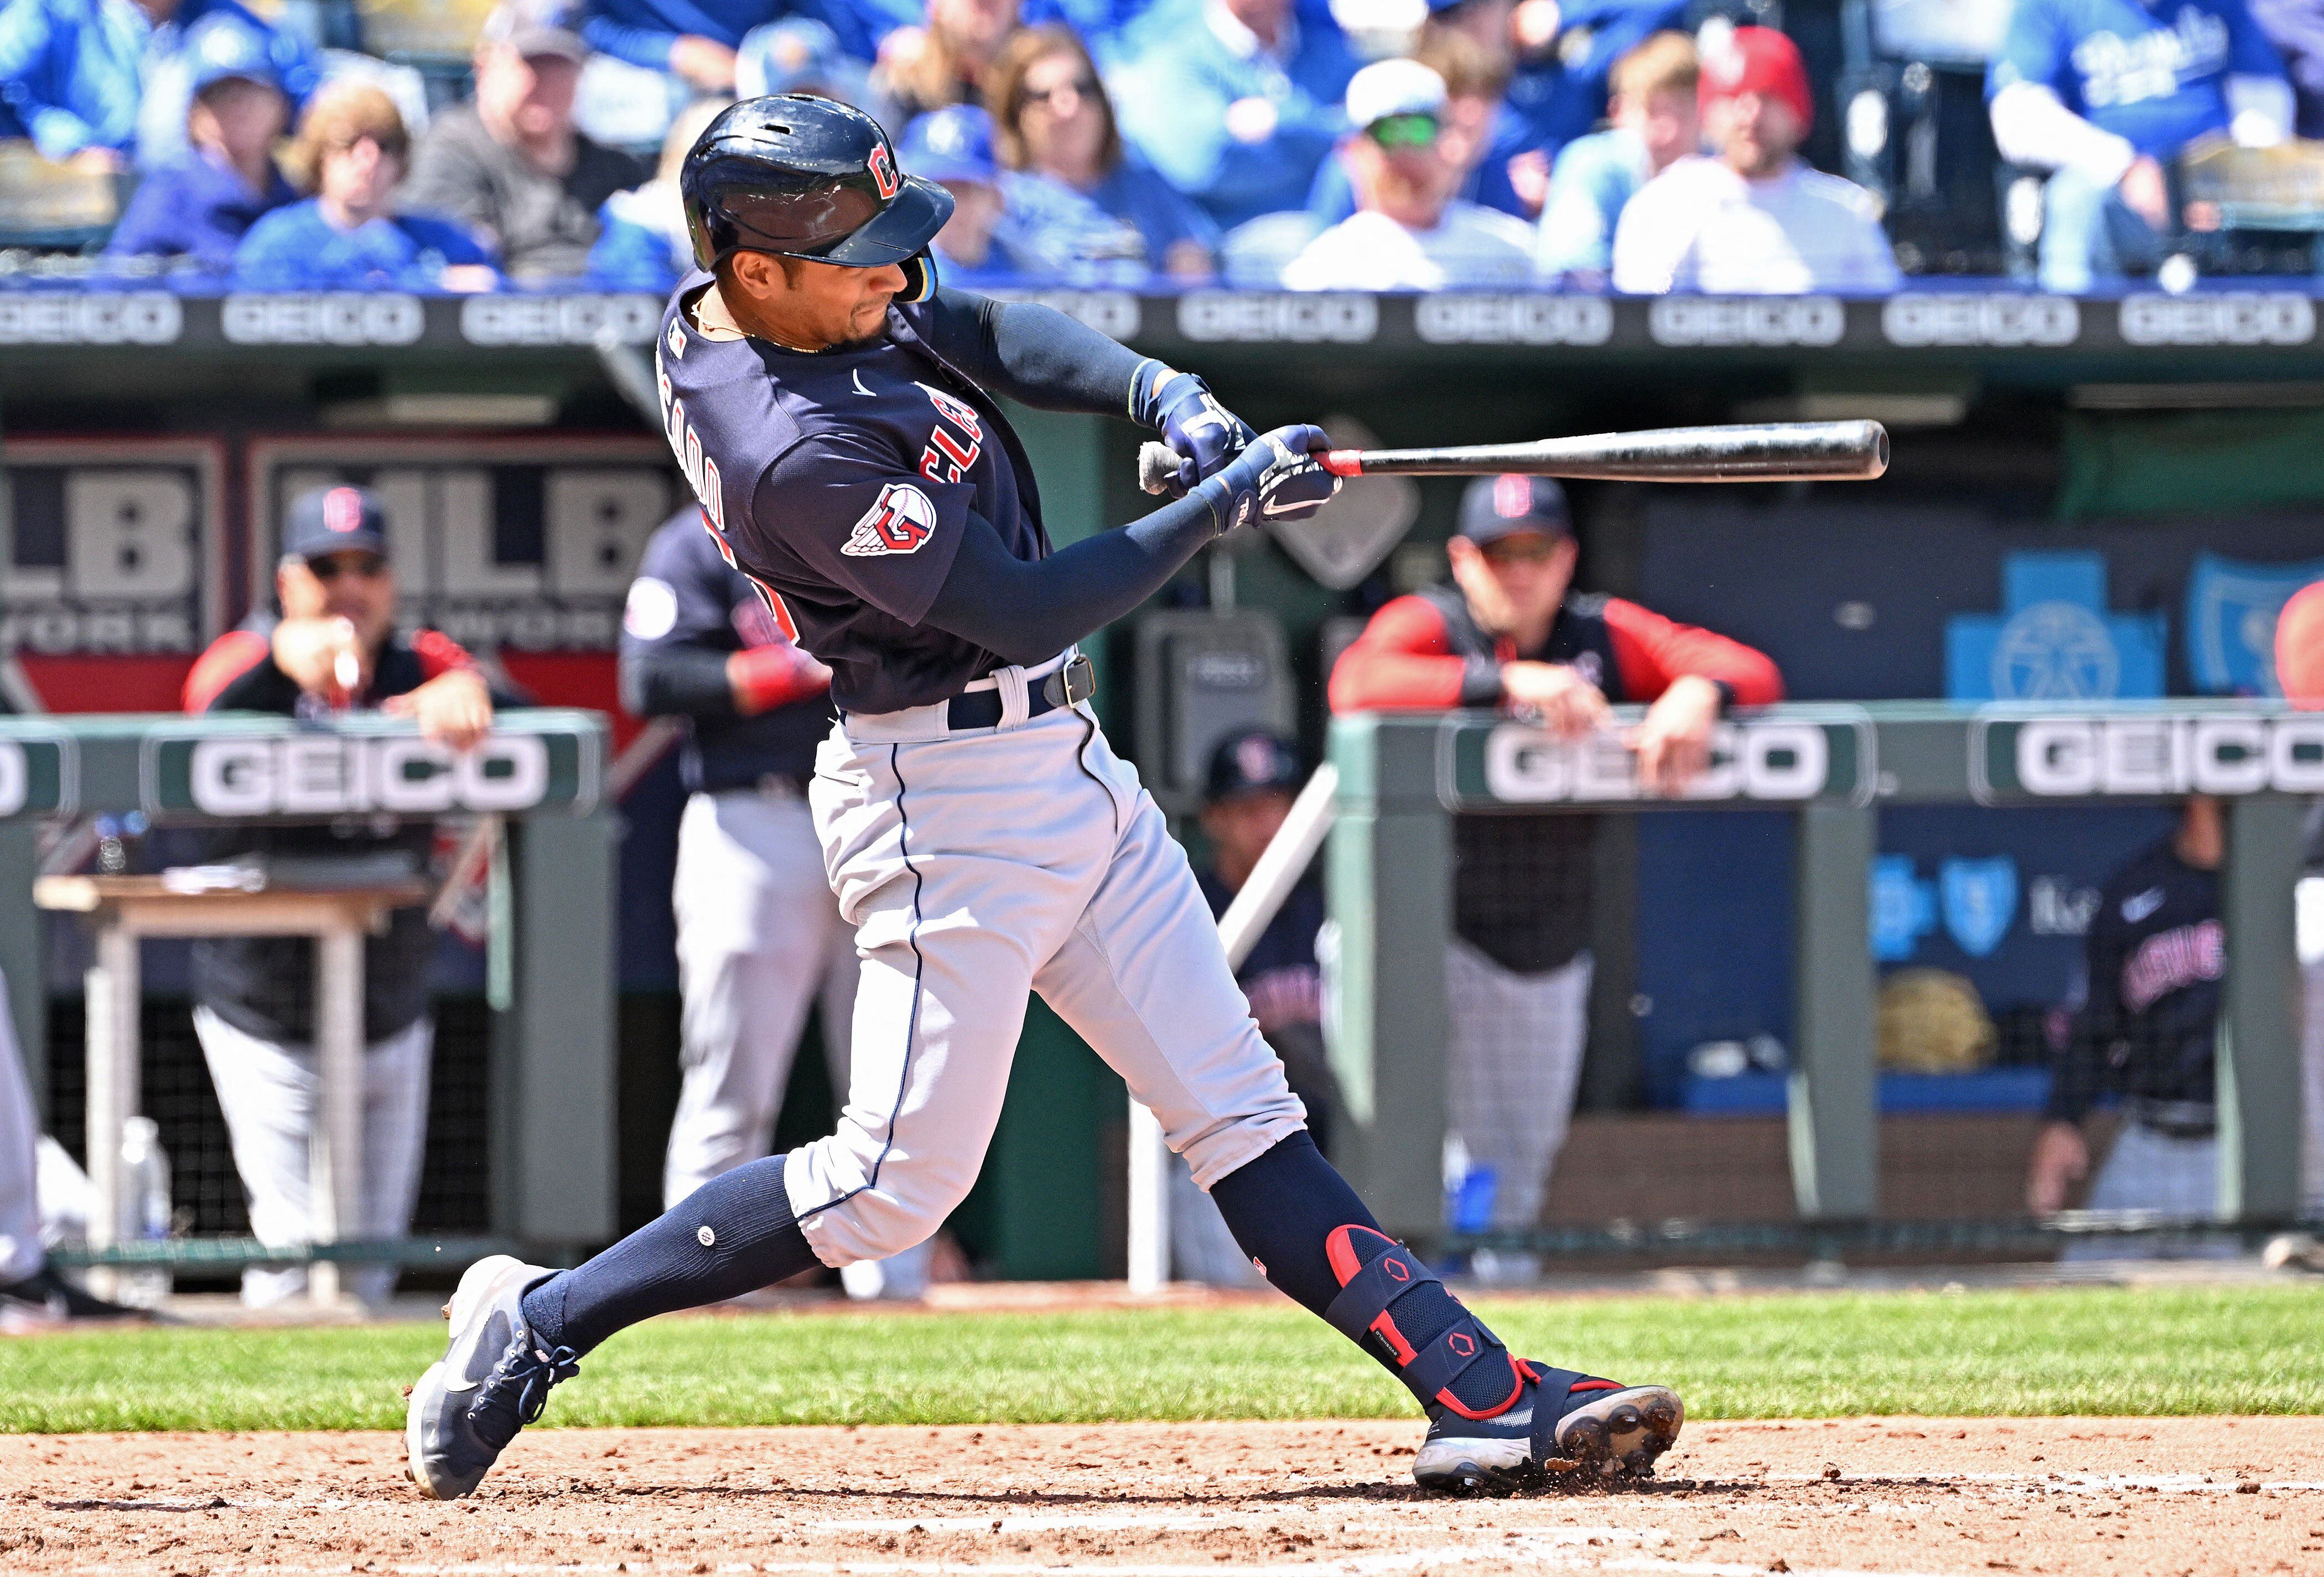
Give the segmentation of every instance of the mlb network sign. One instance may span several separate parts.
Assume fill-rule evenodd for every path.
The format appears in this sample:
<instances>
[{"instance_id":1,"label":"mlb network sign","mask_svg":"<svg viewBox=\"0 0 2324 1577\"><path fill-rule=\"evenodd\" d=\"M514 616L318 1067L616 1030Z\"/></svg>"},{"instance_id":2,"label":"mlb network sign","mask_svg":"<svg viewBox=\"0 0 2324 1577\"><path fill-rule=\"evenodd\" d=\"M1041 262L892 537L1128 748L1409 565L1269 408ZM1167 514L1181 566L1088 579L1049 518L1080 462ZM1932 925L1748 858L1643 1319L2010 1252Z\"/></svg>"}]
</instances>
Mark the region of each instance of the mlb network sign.
<instances>
[{"instance_id":1,"label":"mlb network sign","mask_svg":"<svg viewBox=\"0 0 2324 1577\"><path fill-rule=\"evenodd\" d=\"M158 737L146 742L143 799L152 815L232 819L333 817L349 815L424 816L461 813L521 813L557 808L585 809L595 799L596 742L579 733L494 732L470 752L458 753L410 733L301 733Z\"/></svg>"},{"instance_id":2,"label":"mlb network sign","mask_svg":"<svg viewBox=\"0 0 2324 1577\"><path fill-rule=\"evenodd\" d=\"M1454 722L1440 743L1440 792L1449 809L1652 803L1664 798L1639 783L1635 757L1616 732L1601 732L1580 740L1566 740L1526 724ZM1827 798L1868 800L1874 783L1872 732L1867 720L1766 719L1721 722L1712 729L1710 762L1678 798L1683 802L1793 803Z\"/></svg>"},{"instance_id":3,"label":"mlb network sign","mask_svg":"<svg viewBox=\"0 0 2324 1577\"><path fill-rule=\"evenodd\" d=\"M1972 785L1979 800L2172 796L2191 793L2233 796L2269 793L2304 795L2324 793L2324 714L2244 713L1980 719L1971 748Z\"/></svg>"}]
</instances>

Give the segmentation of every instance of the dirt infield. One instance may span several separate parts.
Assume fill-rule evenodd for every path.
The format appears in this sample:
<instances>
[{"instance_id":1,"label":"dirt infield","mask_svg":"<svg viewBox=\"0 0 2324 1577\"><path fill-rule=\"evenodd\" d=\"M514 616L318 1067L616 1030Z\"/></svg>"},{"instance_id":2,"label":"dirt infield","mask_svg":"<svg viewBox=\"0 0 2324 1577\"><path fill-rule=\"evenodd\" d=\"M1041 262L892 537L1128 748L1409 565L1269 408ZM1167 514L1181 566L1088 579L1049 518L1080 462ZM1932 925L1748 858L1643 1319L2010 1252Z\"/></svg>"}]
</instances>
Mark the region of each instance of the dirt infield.
<instances>
[{"instance_id":1,"label":"dirt infield","mask_svg":"<svg viewBox=\"0 0 2324 1577\"><path fill-rule=\"evenodd\" d=\"M1267 1572L1365 1574L1550 1570L1691 1573L1829 1572L2324 1572L2324 1419L1911 1419L1692 1425L1654 1487L1476 1501L1422 1499L1406 1479L1416 1427L1377 1423L528 1433L477 1498L448 1506L418 1500L402 1478L400 1438L391 1434L0 1437L0 1572L14 1572L299 1573L857 1572L1028 1573L1076 1568L1155 1574Z\"/></svg>"}]
</instances>

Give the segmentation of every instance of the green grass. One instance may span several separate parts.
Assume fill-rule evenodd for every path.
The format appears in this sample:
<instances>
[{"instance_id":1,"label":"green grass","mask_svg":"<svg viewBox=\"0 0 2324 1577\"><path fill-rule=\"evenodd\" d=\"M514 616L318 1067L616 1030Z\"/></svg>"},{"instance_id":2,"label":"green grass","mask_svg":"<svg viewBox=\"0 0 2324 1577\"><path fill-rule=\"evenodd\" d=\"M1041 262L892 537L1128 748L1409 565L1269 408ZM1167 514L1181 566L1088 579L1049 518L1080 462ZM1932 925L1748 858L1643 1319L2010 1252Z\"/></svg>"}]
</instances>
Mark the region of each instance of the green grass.
<instances>
[{"instance_id":1,"label":"green grass","mask_svg":"<svg viewBox=\"0 0 2324 1577\"><path fill-rule=\"evenodd\" d=\"M1486 1317L1523 1352L1602 1373L1674 1383L1698 1418L1859 1415L2254 1414L2324 1412L2324 1296L2299 1286L2190 1289L1821 1295L1705 1299L1486 1300ZM660 1321L617 1336L553 1397L547 1423L591 1425L935 1423L1402 1416L1415 1412L1402 1388L1316 1320L1282 1306L1034 1314L775 1314ZM440 1325L303 1330L154 1330L60 1334L0 1342L0 1430L19 1431L400 1427L399 1389L440 1351Z\"/></svg>"}]
</instances>

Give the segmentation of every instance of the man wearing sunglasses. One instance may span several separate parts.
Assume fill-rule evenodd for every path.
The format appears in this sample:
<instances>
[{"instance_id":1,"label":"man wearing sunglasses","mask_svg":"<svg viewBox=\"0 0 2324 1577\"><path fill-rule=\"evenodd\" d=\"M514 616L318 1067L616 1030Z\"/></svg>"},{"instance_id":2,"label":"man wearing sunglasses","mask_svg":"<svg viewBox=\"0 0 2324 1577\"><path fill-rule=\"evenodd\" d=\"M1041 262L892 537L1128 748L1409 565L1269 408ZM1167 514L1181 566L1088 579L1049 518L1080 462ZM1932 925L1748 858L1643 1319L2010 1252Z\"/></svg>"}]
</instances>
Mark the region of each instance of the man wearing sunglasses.
<instances>
[{"instance_id":1,"label":"man wearing sunglasses","mask_svg":"<svg viewBox=\"0 0 2324 1577\"><path fill-rule=\"evenodd\" d=\"M1571 593L1577 548L1563 489L1552 479L1505 474L1470 484L1448 551L1453 582L1388 603L1335 665L1329 696L1334 712L1499 706L1572 739L1609 727L1609 703L1650 702L1645 719L1624 733L1646 793L1675 794L1705 765L1711 727L1728 706L1772 704L1783 695L1775 665L1757 650L1709 631L1677 623L1624 599ZM1449 1123L1470 1157L1469 1193L1482 1217L1462 1225L1518 1232L1536 1226L1549 1172L1565 1135L1584 1048L1592 967L1589 948L1595 817L1564 813L1456 816L1452 939L1447 949ZM1536 1267L1530 1256L1478 1257L1478 1272L1528 1280Z\"/></svg>"},{"instance_id":2,"label":"man wearing sunglasses","mask_svg":"<svg viewBox=\"0 0 2324 1577\"><path fill-rule=\"evenodd\" d=\"M1523 285L1534 278L1529 231L1516 218L1457 198L1453 194L1467 174L1443 138L1448 97L1443 78L1418 61L1398 58L1369 65L1351 80L1345 103L1351 131L1340 148L1354 192L1358 212L1316 236L1284 270L1283 284L1294 290L1389 290Z\"/></svg>"},{"instance_id":3,"label":"man wearing sunglasses","mask_svg":"<svg viewBox=\"0 0 2324 1577\"><path fill-rule=\"evenodd\" d=\"M466 652L439 632L398 633L396 582L387 558L387 515L375 493L340 485L296 497L285 516L276 585L280 613L262 609L205 651L188 677L183 697L189 713L261 712L318 719L360 709L413 718L425 736L457 752L474 747L491 728L496 699ZM202 940L193 947L195 1025L230 1134L255 1235L268 1245L299 1243L309 1234L309 1140L316 1107L312 944L300 937ZM406 1231L420 1178L432 1047L426 975L434 936L420 908L395 911L385 933L365 942L364 1171L351 1237L386 1240ZM225 827L212 837L208 859L370 858L420 874L436 839L433 821L387 816L309 825ZM243 1299L260 1307L305 1292L304 1268L245 1270ZM353 1290L366 1302L384 1300L394 1286L394 1267L364 1267L353 1272Z\"/></svg>"}]
</instances>

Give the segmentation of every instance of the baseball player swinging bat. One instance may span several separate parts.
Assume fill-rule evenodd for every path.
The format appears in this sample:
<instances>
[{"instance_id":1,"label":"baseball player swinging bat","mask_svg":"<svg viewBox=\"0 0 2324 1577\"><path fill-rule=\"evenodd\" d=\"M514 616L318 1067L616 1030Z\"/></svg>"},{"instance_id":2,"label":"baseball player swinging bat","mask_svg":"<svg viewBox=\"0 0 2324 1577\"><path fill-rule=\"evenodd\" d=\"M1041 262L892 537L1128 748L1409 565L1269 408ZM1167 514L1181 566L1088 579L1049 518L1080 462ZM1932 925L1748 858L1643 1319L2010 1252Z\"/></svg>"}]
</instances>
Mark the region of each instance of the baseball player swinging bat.
<instances>
[{"instance_id":1,"label":"baseball player swinging bat","mask_svg":"<svg viewBox=\"0 0 2324 1577\"><path fill-rule=\"evenodd\" d=\"M1580 479L1686 483L1871 480L1885 474L1890 455L1886 430L1876 420L1711 426L1578 436L1514 444L1403 449L1333 449L1322 456L1323 467L1337 475L1526 474ZM1182 458L1161 443L1148 443L1140 449L1139 484L1148 493L1161 493Z\"/></svg>"}]
</instances>

